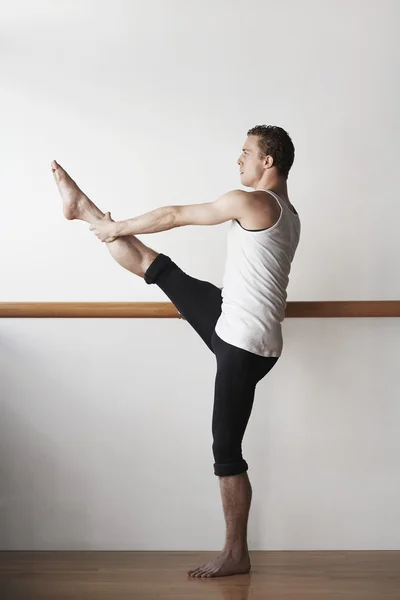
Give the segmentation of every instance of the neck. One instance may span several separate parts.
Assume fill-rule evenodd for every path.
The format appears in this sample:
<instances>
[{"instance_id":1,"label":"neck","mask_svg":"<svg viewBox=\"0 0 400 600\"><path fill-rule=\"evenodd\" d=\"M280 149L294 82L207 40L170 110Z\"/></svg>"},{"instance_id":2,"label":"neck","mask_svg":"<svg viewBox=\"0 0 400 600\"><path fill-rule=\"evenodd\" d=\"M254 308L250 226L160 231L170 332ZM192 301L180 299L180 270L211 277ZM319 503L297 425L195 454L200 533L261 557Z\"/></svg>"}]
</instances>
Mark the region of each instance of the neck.
<instances>
[{"instance_id":1,"label":"neck","mask_svg":"<svg viewBox=\"0 0 400 600\"><path fill-rule=\"evenodd\" d=\"M280 197L288 199L288 194L287 181L285 178L274 175L272 175L264 179L261 179L254 187L255 190L263 190L268 189L277 193Z\"/></svg>"}]
</instances>

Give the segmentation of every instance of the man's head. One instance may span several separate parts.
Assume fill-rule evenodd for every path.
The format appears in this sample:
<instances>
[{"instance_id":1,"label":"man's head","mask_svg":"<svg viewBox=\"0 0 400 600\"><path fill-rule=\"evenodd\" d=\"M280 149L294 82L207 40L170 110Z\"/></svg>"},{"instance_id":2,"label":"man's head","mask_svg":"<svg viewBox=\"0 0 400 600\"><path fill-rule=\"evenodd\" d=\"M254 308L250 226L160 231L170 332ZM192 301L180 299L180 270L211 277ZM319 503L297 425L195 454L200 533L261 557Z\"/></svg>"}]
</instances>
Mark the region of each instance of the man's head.
<instances>
[{"instance_id":1,"label":"man's head","mask_svg":"<svg viewBox=\"0 0 400 600\"><path fill-rule=\"evenodd\" d=\"M274 126L259 125L254 127L247 132L248 136L243 148L242 153L237 162L240 168L241 177L241 181L244 186L256 188L258 184L262 179L264 180L273 173L277 178L287 179L289 172L294 160L294 147L292 141L287 132L280 127Z\"/></svg>"}]
</instances>

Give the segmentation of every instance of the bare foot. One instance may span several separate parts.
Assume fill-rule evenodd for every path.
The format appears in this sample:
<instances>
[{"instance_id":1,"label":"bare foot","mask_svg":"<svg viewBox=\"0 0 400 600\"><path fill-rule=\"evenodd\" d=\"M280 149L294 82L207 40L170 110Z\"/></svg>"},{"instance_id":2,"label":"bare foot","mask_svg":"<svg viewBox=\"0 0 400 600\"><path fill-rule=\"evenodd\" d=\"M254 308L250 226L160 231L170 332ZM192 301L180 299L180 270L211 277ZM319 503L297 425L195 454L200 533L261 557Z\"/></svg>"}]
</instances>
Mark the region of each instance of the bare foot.
<instances>
[{"instance_id":1,"label":"bare foot","mask_svg":"<svg viewBox=\"0 0 400 600\"><path fill-rule=\"evenodd\" d=\"M236 558L230 553L224 552L215 559L205 564L194 570L187 572L192 577L200 577L204 578L219 577L246 573L250 572L251 567L250 558L248 553L243 554L241 558Z\"/></svg>"},{"instance_id":2,"label":"bare foot","mask_svg":"<svg viewBox=\"0 0 400 600\"><path fill-rule=\"evenodd\" d=\"M53 175L63 200L63 208L64 216L69 220L77 219L92 223L104 217L104 215L84 193L80 189L65 170L54 160L51 164Z\"/></svg>"}]
</instances>

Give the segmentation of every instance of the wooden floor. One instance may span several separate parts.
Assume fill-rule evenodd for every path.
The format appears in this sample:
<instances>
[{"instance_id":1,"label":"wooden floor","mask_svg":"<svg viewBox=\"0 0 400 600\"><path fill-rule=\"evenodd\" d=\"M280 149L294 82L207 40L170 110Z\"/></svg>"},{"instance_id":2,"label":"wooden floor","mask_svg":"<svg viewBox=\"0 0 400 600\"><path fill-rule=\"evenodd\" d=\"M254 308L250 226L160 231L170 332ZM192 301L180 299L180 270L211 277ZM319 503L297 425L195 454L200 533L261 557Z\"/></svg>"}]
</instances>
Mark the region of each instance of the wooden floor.
<instances>
[{"instance_id":1,"label":"wooden floor","mask_svg":"<svg viewBox=\"0 0 400 600\"><path fill-rule=\"evenodd\" d=\"M185 572L209 560L219 553L209 552L0 552L0 600L61 600L65 599L84 600L159 600L262 600L312 600L337 599L362 600L400 599L400 551L316 551L286 552L251 552L252 572L247 575L202 580L189 578Z\"/></svg>"}]
</instances>

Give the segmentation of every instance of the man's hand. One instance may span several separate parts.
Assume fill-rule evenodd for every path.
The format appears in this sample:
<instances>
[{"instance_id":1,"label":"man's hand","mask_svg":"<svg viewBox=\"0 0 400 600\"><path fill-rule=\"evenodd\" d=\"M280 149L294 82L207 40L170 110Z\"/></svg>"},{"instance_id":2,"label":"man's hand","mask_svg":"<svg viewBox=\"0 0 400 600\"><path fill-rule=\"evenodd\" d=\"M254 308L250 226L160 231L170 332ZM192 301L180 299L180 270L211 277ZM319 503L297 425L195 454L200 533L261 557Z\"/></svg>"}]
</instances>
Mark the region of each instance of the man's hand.
<instances>
[{"instance_id":1,"label":"man's hand","mask_svg":"<svg viewBox=\"0 0 400 600\"><path fill-rule=\"evenodd\" d=\"M104 242L109 243L117 239L118 235L118 230L117 225L111 218L110 212L107 212L102 219L98 221L94 224L89 227L90 231L93 231L100 241Z\"/></svg>"}]
</instances>

